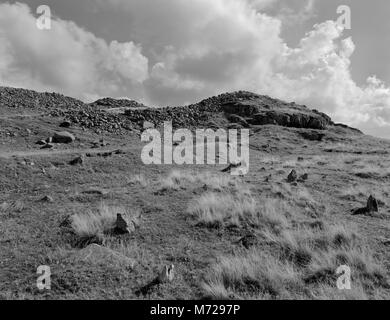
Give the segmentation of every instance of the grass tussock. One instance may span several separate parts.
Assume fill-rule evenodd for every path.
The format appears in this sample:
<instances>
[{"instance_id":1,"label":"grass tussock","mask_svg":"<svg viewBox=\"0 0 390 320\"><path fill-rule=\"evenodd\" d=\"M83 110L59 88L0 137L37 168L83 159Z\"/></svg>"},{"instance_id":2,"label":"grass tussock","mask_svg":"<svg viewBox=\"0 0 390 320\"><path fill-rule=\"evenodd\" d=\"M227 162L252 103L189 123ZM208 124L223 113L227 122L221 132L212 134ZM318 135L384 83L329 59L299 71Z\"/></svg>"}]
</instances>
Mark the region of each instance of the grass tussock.
<instances>
[{"instance_id":1,"label":"grass tussock","mask_svg":"<svg viewBox=\"0 0 390 320\"><path fill-rule=\"evenodd\" d=\"M133 219L137 219L140 215L139 211L129 210L123 207L111 206L102 203L96 211L88 211L84 213L76 214L71 217L71 226L76 235L81 238L89 238L94 237L103 238L106 233L110 231L113 227L115 223L118 212L124 216L130 217Z\"/></svg>"},{"instance_id":2,"label":"grass tussock","mask_svg":"<svg viewBox=\"0 0 390 320\"><path fill-rule=\"evenodd\" d=\"M256 250L253 250L247 253L224 257L220 258L217 264L214 265L208 273L202 287L206 297L214 299L264 299L291 298L291 292L304 290L300 281L299 271L292 265L287 263L282 263L279 259Z\"/></svg>"},{"instance_id":3,"label":"grass tussock","mask_svg":"<svg viewBox=\"0 0 390 320\"><path fill-rule=\"evenodd\" d=\"M240 192L234 195L233 194L209 192L202 195L193 201L186 211L194 217L199 225L203 225L209 227L213 227L234 226L238 227L246 224L261 227L265 225L274 230L282 227L286 225L287 221L284 215L288 207L282 202L272 199L265 199L260 202L255 199L249 192Z\"/></svg>"},{"instance_id":4,"label":"grass tussock","mask_svg":"<svg viewBox=\"0 0 390 320\"><path fill-rule=\"evenodd\" d=\"M182 189L186 189L190 187L199 186L215 191L222 191L230 189L238 189L241 185L239 179L230 175L210 173L210 172L197 173L188 171L173 170L175 171L170 172L168 176L161 178L158 184L158 191L164 191L171 190L176 191Z\"/></svg>"},{"instance_id":5,"label":"grass tussock","mask_svg":"<svg viewBox=\"0 0 390 320\"><path fill-rule=\"evenodd\" d=\"M205 275L202 287L205 297L215 299L363 299L380 296L380 288L389 288L386 272L371 251L357 235L356 229L349 225L330 225L319 219L304 223L293 223L300 215L307 216L299 206L289 206L289 202L278 199L254 199L250 194L240 195L207 193L197 199L189 210L199 223L209 226L219 226L229 224L240 226L246 225L259 230L261 240L246 251L242 250L232 255L220 257L218 261ZM337 269L343 265L349 266L352 274L352 289L347 291L337 289ZM286 199L290 199L292 190L288 187L281 190ZM301 198L307 201L313 201L309 194L303 193Z\"/></svg>"}]
</instances>

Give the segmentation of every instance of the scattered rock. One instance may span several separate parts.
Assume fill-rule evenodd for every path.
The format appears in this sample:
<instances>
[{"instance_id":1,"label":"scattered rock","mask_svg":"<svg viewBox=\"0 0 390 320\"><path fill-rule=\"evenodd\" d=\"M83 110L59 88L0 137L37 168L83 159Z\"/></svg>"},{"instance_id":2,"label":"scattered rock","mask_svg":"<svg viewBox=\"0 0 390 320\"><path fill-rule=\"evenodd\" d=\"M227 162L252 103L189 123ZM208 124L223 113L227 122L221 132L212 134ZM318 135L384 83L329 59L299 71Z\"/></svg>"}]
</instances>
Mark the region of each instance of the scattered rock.
<instances>
[{"instance_id":1,"label":"scattered rock","mask_svg":"<svg viewBox=\"0 0 390 320\"><path fill-rule=\"evenodd\" d=\"M42 202L53 203L54 201L52 197L48 196L44 196L40 201Z\"/></svg>"},{"instance_id":2,"label":"scattered rock","mask_svg":"<svg viewBox=\"0 0 390 320\"><path fill-rule=\"evenodd\" d=\"M242 163L240 162L238 163L232 163L228 165L229 166L224 169L220 171L222 172L230 172L234 169L236 169L242 166Z\"/></svg>"},{"instance_id":3,"label":"scattered rock","mask_svg":"<svg viewBox=\"0 0 390 320\"><path fill-rule=\"evenodd\" d=\"M369 198L368 198L366 207L356 209L352 210L352 215L360 215L371 214L377 212L379 212L378 206L378 202L371 194Z\"/></svg>"},{"instance_id":4,"label":"scattered rock","mask_svg":"<svg viewBox=\"0 0 390 320\"><path fill-rule=\"evenodd\" d=\"M66 121L62 122L59 126L59 127L64 128L70 128L71 126L71 122L69 121Z\"/></svg>"},{"instance_id":5,"label":"scattered rock","mask_svg":"<svg viewBox=\"0 0 390 320\"><path fill-rule=\"evenodd\" d=\"M138 226L140 216L135 216L131 218L130 218L125 215L118 213L112 233L116 235L120 235L129 234L134 232Z\"/></svg>"},{"instance_id":6,"label":"scattered rock","mask_svg":"<svg viewBox=\"0 0 390 320\"><path fill-rule=\"evenodd\" d=\"M47 144L47 141L43 140L40 140L36 142L37 145L41 145L42 146Z\"/></svg>"},{"instance_id":7,"label":"scattered rock","mask_svg":"<svg viewBox=\"0 0 390 320\"><path fill-rule=\"evenodd\" d=\"M296 181L298 177L297 172L294 170L292 170L288 176L287 178L287 182L291 183Z\"/></svg>"},{"instance_id":8,"label":"scattered rock","mask_svg":"<svg viewBox=\"0 0 390 320\"><path fill-rule=\"evenodd\" d=\"M298 180L298 182L304 182L308 180L308 174L306 173L302 175L301 175Z\"/></svg>"},{"instance_id":9,"label":"scattered rock","mask_svg":"<svg viewBox=\"0 0 390 320\"><path fill-rule=\"evenodd\" d=\"M52 140L53 143L62 143L66 144L71 143L75 141L75 139L74 135L68 132L64 131L65 132L58 132L53 135Z\"/></svg>"},{"instance_id":10,"label":"scattered rock","mask_svg":"<svg viewBox=\"0 0 390 320\"><path fill-rule=\"evenodd\" d=\"M83 165L84 161L84 157L82 156L78 156L80 157L77 157L69 162L69 164L73 166L76 165Z\"/></svg>"}]
</instances>

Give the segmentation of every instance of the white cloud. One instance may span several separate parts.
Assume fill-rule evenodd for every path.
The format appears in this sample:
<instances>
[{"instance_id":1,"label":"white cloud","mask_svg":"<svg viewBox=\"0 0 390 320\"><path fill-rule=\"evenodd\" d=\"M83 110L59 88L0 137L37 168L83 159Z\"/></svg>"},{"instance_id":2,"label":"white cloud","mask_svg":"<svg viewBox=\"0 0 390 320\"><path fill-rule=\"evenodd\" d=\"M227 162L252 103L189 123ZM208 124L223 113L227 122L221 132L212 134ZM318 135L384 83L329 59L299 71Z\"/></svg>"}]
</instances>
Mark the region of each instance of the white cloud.
<instances>
[{"instance_id":1,"label":"white cloud","mask_svg":"<svg viewBox=\"0 0 390 320\"><path fill-rule=\"evenodd\" d=\"M70 22L56 20L50 33L42 32L33 27L35 21L25 5L2 5L0 13L0 78L3 83L19 86L60 89L74 96L97 95L111 95L136 97L155 104L179 104L196 101L205 97L227 91L243 89L302 103L330 114L335 120L359 127L369 133L390 137L390 89L376 77L370 77L365 86L359 86L352 80L350 58L356 48L351 38L344 39L342 30L334 22L329 21L316 25L300 42L296 48L290 48L280 36L282 23L289 24L289 10L281 10L282 19L265 14L263 9L282 4L279 0L195 0L191 1L173 0L91 0L98 6L94 9L110 12L110 18L115 18L118 30L126 30L127 44L114 41L109 44ZM298 1L306 5L299 11L304 17L314 13L314 0Z\"/></svg>"},{"instance_id":2,"label":"white cloud","mask_svg":"<svg viewBox=\"0 0 390 320\"><path fill-rule=\"evenodd\" d=\"M27 5L18 3L16 4L0 4L0 41L1 45L0 54L0 80L2 85L19 86L40 90L47 90L60 91L81 98L103 95L115 95L120 93L123 86L127 88L135 87L148 78L148 59L142 55L140 46L132 42L120 43L114 41L109 44L71 22L58 19L53 20L51 30L39 30L36 26L36 20Z\"/></svg>"}]
</instances>

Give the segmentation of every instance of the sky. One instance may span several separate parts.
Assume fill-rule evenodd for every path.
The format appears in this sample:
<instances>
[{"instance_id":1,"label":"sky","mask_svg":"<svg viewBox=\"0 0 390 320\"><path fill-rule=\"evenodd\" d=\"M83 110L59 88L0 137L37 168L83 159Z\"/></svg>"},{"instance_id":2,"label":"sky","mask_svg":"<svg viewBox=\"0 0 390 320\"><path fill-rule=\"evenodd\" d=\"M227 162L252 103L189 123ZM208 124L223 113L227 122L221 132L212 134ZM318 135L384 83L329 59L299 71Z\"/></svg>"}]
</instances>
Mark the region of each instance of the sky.
<instances>
[{"instance_id":1,"label":"sky","mask_svg":"<svg viewBox=\"0 0 390 320\"><path fill-rule=\"evenodd\" d=\"M0 85L27 88L40 91L55 91L89 102L105 96L135 99L150 105L180 105L196 102L204 98L229 91L245 90L303 104L327 113L336 121L356 127L371 135L390 138L390 1L385 0L190 0L52 0L6 1L0 0ZM37 8L42 4L50 6L52 17L50 30L40 30L37 26ZM351 30L340 25L341 13L336 11L341 4L351 9Z\"/></svg>"}]
</instances>

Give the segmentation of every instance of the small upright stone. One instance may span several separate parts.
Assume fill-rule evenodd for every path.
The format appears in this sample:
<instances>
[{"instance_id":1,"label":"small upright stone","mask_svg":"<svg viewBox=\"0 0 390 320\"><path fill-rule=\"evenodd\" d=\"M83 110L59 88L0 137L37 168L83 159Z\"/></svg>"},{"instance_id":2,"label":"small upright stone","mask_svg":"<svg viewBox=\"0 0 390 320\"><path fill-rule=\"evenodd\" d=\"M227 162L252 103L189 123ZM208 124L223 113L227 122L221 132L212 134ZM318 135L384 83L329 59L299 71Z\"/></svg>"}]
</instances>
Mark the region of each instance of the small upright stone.
<instances>
[{"instance_id":1,"label":"small upright stone","mask_svg":"<svg viewBox=\"0 0 390 320\"><path fill-rule=\"evenodd\" d=\"M134 221L126 221L126 219L121 215L123 214L118 213L114 228L114 233L119 235L128 234L129 234L135 231L135 226L133 222Z\"/></svg>"},{"instance_id":2,"label":"small upright stone","mask_svg":"<svg viewBox=\"0 0 390 320\"><path fill-rule=\"evenodd\" d=\"M294 170L293 169L289 175L288 174L287 181L290 183L295 182L297 180L298 176L296 171Z\"/></svg>"},{"instance_id":3,"label":"small upright stone","mask_svg":"<svg viewBox=\"0 0 390 320\"><path fill-rule=\"evenodd\" d=\"M371 195L370 196L368 199L367 203L367 207L366 207L368 212L370 213L374 212L378 212L379 211L378 208L378 203L376 199Z\"/></svg>"},{"instance_id":4,"label":"small upright stone","mask_svg":"<svg viewBox=\"0 0 390 320\"><path fill-rule=\"evenodd\" d=\"M84 163L84 159L83 156L78 156L80 157L77 157L69 162L69 164L73 166L78 165L82 165Z\"/></svg>"}]
</instances>

